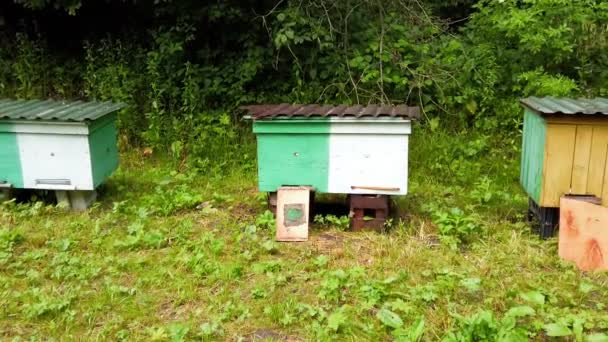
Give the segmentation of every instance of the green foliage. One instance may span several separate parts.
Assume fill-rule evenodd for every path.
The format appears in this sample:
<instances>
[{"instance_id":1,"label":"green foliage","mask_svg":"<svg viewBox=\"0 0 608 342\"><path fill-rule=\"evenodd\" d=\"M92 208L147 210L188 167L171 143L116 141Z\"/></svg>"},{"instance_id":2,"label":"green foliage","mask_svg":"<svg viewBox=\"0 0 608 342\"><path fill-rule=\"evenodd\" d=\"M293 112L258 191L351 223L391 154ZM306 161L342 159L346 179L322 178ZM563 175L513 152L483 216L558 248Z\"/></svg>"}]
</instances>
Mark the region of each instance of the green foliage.
<instances>
[{"instance_id":1,"label":"green foliage","mask_svg":"<svg viewBox=\"0 0 608 342\"><path fill-rule=\"evenodd\" d=\"M528 341L529 337L529 331L518 324L518 319L534 315L535 311L529 307L521 306L523 307L513 307L506 313L502 319L498 320L491 311L480 311L468 317L454 314L454 316L458 321L458 330L447 335L443 340L455 342L459 341L463 342L476 341Z\"/></svg>"},{"instance_id":2,"label":"green foliage","mask_svg":"<svg viewBox=\"0 0 608 342\"><path fill-rule=\"evenodd\" d=\"M171 214L179 210L187 209L191 209L203 202L203 198L201 194L192 191L187 182L198 175L195 174L185 175L173 172L170 176L156 185L154 194L147 196L144 200L149 209L155 213L166 216Z\"/></svg>"},{"instance_id":3,"label":"green foliage","mask_svg":"<svg viewBox=\"0 0 608 342\"><path fill-rule=\"evenodd\" d=\"M15 245L16 245L23 241L23 236L17 232L4 228L0 228L0 265L4 264L8 262L10 257L12 256Z\"/></svg>"},{"instance_id":4,"label":"green foliage","mask_svg":"<svg viewBox=\"0 0 608 342\"><path fill-rule=\"evenodd\" d=\"M455 249L460 244L464 242L468 242L477 237L482 233L482 226L476 217L467 215L460 208L453 208L448 211L437 211L433 212L433 221L437 226L441 240L448 245Z\"/></svg>"},{"instance_id":5,"label":"green foliage","mask_svg":"<svg viewBox=\"0 0 608 342\"><path fill-rule=\"evenodd\" d=\"M37 9L41 9L52 4L54 8L59 8L63 9L72 15L76 14L76 12L82 5L82 0L14 0L15 3L22 4L27 8Z\"/></svg>"},{"instance_id":6,"label":"green foliage","mask_svg":"<svg viewBox=\"0 0 608 342\"><path fill-rule=\"evenodd\" d=\"M261 102L406 103L420 105L435 127L439 123L457 129L474 126L492 134L515 135L522 120L517 99L526 96L591 96L608 94L607 75L606 3L589 0L577 2L561 1L454 1L440 4L430 1L414 4L398 0L375 2L359 0L344 2L306 0L302 2L249 2L213 3L162 1L151 3L113 1L118 8L139 11L141 20L126 24L137 36L89 32L92 38L82 41L82 54L63 55L50 46L45 36L29 36L21 32L0 41L0 95L23 98L47 97L80 98L121 101L128 105L119 115L122 140L126 146L145 145L161 151L170 151L176 162L194 164L203 171L211 166L241 165L252 167L252 138L240 121L235 107L241 104ZM59 9L81 17L91 3L78 1L18 0L23 7L52 12ZM446 11L471 14L456 30L442 16ZM449 159L458 158L469 151L454 151ZM265 13L253 18L252 13Z\"/></svg>"},{"instance_id":7,"label":"green foliage","mask_svg":"<svg viewBox=\"0 0 608 342\"><path fill-rule=\"evenodd\" d=\"M385 308L382 309L377 312L377 318L386 326L393 329L397 329L402 327L403 326L403 322L399 315Z\"/></svg>"},{"instance_id":8,"label":"green foliage","mask_svg":"<svg viewBox=\"0 0 608 342\"><path fill-rule=\"evenodd\" d=\"M512 152L479 153L461 163L475 174L449 177L428 171L446 151L445 146L479 139L477 133L447 134L441 126L435 132L415 130L413 140L420 142L413 147L410 195L395 202L395 209L409 216L399 227L384 234L362 234L332 230L330 239L323 231L334 227L317 226L307 244L274 243L274 215L263 211L259 196L255 191L255 170L239 170L240 174L202 174L187 165L180 173L172 159L143 159L138 150L123 153L121 167L101 191L98 205L84 213L72 213L41 203L6 202L0 206L0 334L4 338L59 339L67 335L82 339L195 340L212 341L257 335L272 339L332 340L411 341L433 340L480 341L541 339L559 333L572 340L605 341L608 321L603 300L608 295L605 274L580 273L555 258L555 244L539 241L523 221L526 205L516 182L517 162L507 158L506 167L489 167ZM433 210L451 215L448 224L463 225L462 219L473 216L489 233L465 238L467 248L454 250L436 242ZM503 141L486 140L484 149L492 150ZM448 208L465 208L461 216L449 213ZM462 189L478 189L476 195Z\"/></svg>"},{"instance_id":9,"label":"green foliage","mask_svg":"<svg viewBox=\"0 0 608 342\"><path fill-rule=\"evenodd\" d=\"M39 202L23 204L11 201L0 204L0 317L4 318L0 333L5 338L133 339L137 340L250 339L240 335L268 326L306 340L379 340L515 341L552 336L591 341L606 341L605 278L600 274L581 274L556 261L554 245L538 243L523 220L526 202L516 183L521 115L518 99L527 96L608 96L607 9L605 2L552 0L526 1L362 1L131 1L17 0L24 10L0 25L0 97L111 100L128 104L119 114L120 143L124 156L121 170L105 187L100 206L77 216ZM276 221L270 211L260 212L261 197L255 197L255 144L248 125L243 123L236 107L245 103L403 103L422 106L424 122L413 127L411 194L397 205L408 219L386 235L354 235L336 232L336 240L312 239L311 245L286 245L273 242ZM112 33L91 24L87 32L53 31L66 16L86 23L103 6L128 13L129 22L115 21ZM348 217L315 216L319 229L346 230ZM436 244L436 232L445 246Z\"/></svg>"},{"instance_id":10,"label":"green foliage","mask_svg":"<svg viewBox=\"0 0 608 342\"><path fill-rule=\"evenodd\" d=\"M425 322L424 318L419 318L421 319L416 320L413 325L408 328L401 328L395 329L392 333L395 337L395 341L412 342L416 342L421 340L425 330Z\"/></svg>"},{"instance_id":11,"label":"green foliage","mask_svg":"<svg viewBox=\"0 0 608 342\"><path fill-rule=\"evenodd\" d=\"M329 214L324 216L322 215L315 215L314 219L314 223L324 226L331 226L336 228L340 230L344 230L348 229L350 222L349 216L341 216L339 217L335 215Z\"/></svg>"}]
</instances>

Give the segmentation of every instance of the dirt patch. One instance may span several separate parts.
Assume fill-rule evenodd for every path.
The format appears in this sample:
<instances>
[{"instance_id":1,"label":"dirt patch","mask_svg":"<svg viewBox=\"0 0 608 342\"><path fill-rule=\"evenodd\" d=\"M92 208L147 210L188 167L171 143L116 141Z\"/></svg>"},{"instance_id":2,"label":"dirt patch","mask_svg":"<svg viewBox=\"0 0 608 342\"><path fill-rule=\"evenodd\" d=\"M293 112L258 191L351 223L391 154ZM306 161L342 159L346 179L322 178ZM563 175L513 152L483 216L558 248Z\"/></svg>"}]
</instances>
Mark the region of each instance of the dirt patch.
<instances>
[{"instance_id":1,"label":"dirt patch","mask_svg":"<svg viewBox=\"0 0 608 342\"><path fill-rule=\"evenodd\" d=\"M316 249L318 253L324 254L335 255L342 255L344 252L344 240L341 236L333 234L327 233L323 233L316 236L312 236L310 240L312 246Z\"/></svg>"},{"instance_id":2,"label":"dirt patch","mask_svg":"<svg viewBox=\"0 0 608 342\"><path fill-rule=\"evenodd\" d=\"M159 307L158 312L158 316L164 321L170 321L181 320L189 318L194 311L197 306L193 303L186 303L182 305L177 306L176 307L172 301L168 301L162 303Z\"/></svg>"},{"instance_id":3,"label":"dirt patch","mask_svg":"<svg viewBox=\"0 0 608 342\"><path fill-rule=\"evenodd\" d=\"M248 341L275 341L292 342L301 341L303 340L295 336L290 336L268 329L258 329L252 333L249 337Z\"/></svg>"},{"instance_id":4,"label":"dirt patch","mask_svg":"<svg viewBox=\"0 0 608 342\"><path fill-rule=\"evenodd\" d=\"M321 240L334 241L342 240L342 237L336 236L338 235L333 235L328 233L324 233L322 234L321 234L317 237Z\"/></svg>"},{"instance_id":5,"label":"dirt patch","mask_svg":"<svg viewBox=\"0 0 608 342\"><path fill-rule=\"evenodd\" d=\"M258 209L248 204L244 203L238 203L233 206L232 210L232 214L239 218L254 217L262 212Z\"/></svg>"}]
</instances>

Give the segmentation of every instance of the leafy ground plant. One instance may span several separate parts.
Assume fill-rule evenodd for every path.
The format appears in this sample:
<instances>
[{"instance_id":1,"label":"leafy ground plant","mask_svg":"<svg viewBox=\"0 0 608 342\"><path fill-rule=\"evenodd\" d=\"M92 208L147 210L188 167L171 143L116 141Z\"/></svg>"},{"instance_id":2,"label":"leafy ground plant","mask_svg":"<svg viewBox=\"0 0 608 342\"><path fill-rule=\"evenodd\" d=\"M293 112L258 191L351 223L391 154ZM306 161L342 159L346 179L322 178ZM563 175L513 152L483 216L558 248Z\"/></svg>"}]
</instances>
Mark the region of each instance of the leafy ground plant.
<instances>
[{"instance_id":1,"label":"leafy ground plant","mask_svg":"<svg viewBox=\"0 0 608 342\"><path fill-rule=\"evenodd\" d=\"M99 203L84 213L73 213L45 202L5 203L0 206L0 339L115 340L143 340L148 341L284 339L323 341L346 340L451 341L544 340L550 337L587 341L603 341L608 330L608 316L604 308L608 298L608 276L601 273L582 273L557 258L555 240L542 241L532 234L523 216L527 203L516 182L518 171L510 150L502 151L488 138L484 147L496 151L458 162L472 173L447 178L432 171L447 142L452 146L469 140L466 136L445 134L438 128L431 134L422 128L414 131L411 159L410 195L396 200L395 208L401 222L385 233L344 231L343 221L314 223L307 243L278 243L274 241L274 219L256 191L255 170L238 168L219 177L211 171L202 174L197 167L182 167L170 159L142 157L141 150L123 153L121 168L100 190ZM510 194L497 201L482 194L498 191ZM458 245L437 244L437 236L449 237ZM492 180L491 187L477 181L485 176ZM465 189L480 189L479 195L471 196Z\"/></svg>"},{"instance_id":2,"label":"leafy ground plant","mask_svg":"<svg viewBox=\"0 0 608 342\"><path fill-rule=\"evenodd\" d=\"M464 211L459 208L452 208L448 211L435 211L432 213L433 217L433 222L437 225L440 238L442 242L454 249L458 247L458 245L479 237L482 232L482 226L476 216L464 214Z\"/></svg>"}]
</instances>

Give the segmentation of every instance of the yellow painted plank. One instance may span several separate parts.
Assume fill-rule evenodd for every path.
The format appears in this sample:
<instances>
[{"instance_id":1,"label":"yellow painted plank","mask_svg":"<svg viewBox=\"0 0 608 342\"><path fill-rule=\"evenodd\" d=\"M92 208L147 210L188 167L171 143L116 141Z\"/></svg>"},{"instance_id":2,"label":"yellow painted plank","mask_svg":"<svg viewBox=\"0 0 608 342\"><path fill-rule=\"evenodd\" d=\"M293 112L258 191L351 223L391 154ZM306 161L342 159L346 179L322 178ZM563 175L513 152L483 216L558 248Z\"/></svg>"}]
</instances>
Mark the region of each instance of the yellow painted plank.
<instances>
[{"instance_id":1,"label":"yellow painted plank","mask_svg":"<svg viewBox=\"0 0 608 342\"><path fill-rule=\"evenodd\" d=\"M547 128L546 138L545 159L545 164L543 176L543 189L541 197L541 207L559 207L560 197L565 194L570 193L574 154L576 131L576 125L549 124Z\"/></svg>"},{"instance_id":2,"label":"yellow painted plank","mask_svg":"<svg viewBox=\"0 0 608 342\"><path fill-rule=\"evenodd\" d=\"M605 168L604 177L603 188L601 197L602 199L602 205L604 206L608 206L608 167Z\"/></svg>"},{"instance_id":3,"label":"yellow painted plank","mask_svg":"<svg viewBox=\"0 0 608 342\"><path fill-rule=\"evenodd\" d=\"M589 166L593 133L593 126L581 125L576 127L575 147L573 165L571 183L571 190L572 194L582 195L587 194L587 189Z\"/></svg>"},{"instance_id":4,"label":"yellow painted plank","mask_svg":"<svg viewBox=\"0 0 608 342\"><path fill-rule=\"evenodd\" d=\"M546 116L545 119L549 124L555 124L578 125L583 125L604 126L608 126L608 116L598 116L582 117L578 116L574 117L564 116L554 117L550 116Z\"/></svg>"},{"instance_id":5,"label":"yellow painted plank","mask_svg":"<svg viewBox=\"0 0 608 342\"><path fill-rule=\"evenodd\" d=\"M605 185L608 186L608 183L604 181L605 177L605 173L608 155L608 127L593 127L593 134L589 166L587 186L587 193L602 198L604 201L608 200L607 196L603 196L603 189Z\"/></svg>"}]
</instances>

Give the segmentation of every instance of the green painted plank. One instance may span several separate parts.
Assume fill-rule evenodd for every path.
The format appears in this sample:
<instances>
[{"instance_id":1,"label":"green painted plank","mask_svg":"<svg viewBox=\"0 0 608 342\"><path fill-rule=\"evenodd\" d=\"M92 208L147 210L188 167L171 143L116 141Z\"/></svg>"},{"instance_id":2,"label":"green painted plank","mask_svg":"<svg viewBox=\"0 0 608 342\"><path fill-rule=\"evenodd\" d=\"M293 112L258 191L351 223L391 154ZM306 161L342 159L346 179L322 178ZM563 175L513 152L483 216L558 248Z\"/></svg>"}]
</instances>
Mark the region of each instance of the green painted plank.
<instances>
[{"instance_id":1,"label":"green painted plank","mask_svg":"<svg viewBox=\"0 0 608 342\"><path fill-rule=\"evenodd\" d=\"M5 133L9 133L14 135L15 129L14 125L15 124L4 121L0 121L0 134Z\"/></svg>"},{"instance_id":2,"label":"green painted plank","mask_svg":"<svg viewBox=\"0 0 608 342\"><path fill-rule=\"evenodd\" d=\"M253 126L253 132L256 134L278 134L282 133L284 134L288 133L303 134L322 134L329 133L329 127L330 119L326 118L311 118L307 120L266 120L254 121Z\"/></svg>"},{"instance_id":3,"label":"green painted plank","mask_svg":"<svg viewBox=\"0 0 608 342\"><path fill-rule=\"evenodd\" d=\"M525 190L532 199L538 204L540 203L543 180L542 178L543 172L546 135L546 122L542 117L535 113L526 109L524 115L524 125L522 147L522 155L520 175L520 181Z\"/></svg>"},{"instance_id":4,"label":"green painted plank","mask_svg":"<svg viewBox=\"0 0 608 342\"><path fill-rule=\"evenodd\" d=\"M115 120L100 119L104 121L105 125L101 126L96 125L89 137L89 146L91 158L93 177L93 183L95 188L105 181L117 168L119 163L119 158L117 144L117 132Z\"/></svg>"},{"instance_id":5,"label":"green painted plank","mask_svg":"<svg viewBox=\"0 0 608 342\"><path fill-rule=\"evenodd\" d=\"M15 133L5 132L0 132L0 182L4 182L12 184L13 187L18 188L23 187L23 179L17 139L17 135Z\"/></svg>"},{"instance_id":6,"label":"green painted plank","mask_svg":"<svg viewBox=\"0 0 608 342\"><path fill-rule=\"evenodd\" d=\"M272 121L257 122L254 126L257 135L258 145L258 174L260 191L277 191L278 187L291 185L302 186L311 186L321 192L327 192L328 186L329 158L329 135L330 125L329 120L316 120L310 123L270 122Z\"/></svg>"}]
</instances>

